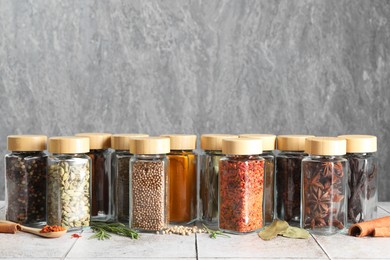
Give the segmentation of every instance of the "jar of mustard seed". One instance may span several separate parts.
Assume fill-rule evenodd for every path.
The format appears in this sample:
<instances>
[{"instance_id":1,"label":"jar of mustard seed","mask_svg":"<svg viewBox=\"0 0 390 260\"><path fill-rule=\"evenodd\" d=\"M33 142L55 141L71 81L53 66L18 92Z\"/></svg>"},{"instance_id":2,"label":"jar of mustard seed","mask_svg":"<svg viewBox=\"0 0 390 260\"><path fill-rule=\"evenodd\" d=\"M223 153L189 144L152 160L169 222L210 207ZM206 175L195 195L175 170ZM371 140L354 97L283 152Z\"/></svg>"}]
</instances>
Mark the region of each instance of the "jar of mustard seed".
<instances>
[{"instance_id":1,"label":"jar of mustard seed","mask_svg":"<svg viewBox=\"0 0 390 260\"><path fill-rule=\"evenodd\" d=\"M116 217L114 205L114 178L111 172L111 158L112 150L110 149L111 145L111 138L112 134L106 133L79 133L74 135L76 136L89 138L90 151L86 153L91 159L91 167L92 171L91 182L91 220L94 221L104 222L113 221Z\"/></svg>"},{"instance_id":2,"label":"jar of mustard seed","mask_svg":"<svg viewBox=\"0 0 390 260\"><path fill-rule=\"evenodd\" d=\"M197 216L197 156L194 151L196 147L196 143L197 135L172 134L170 135L162 135L170 138L170 153L168 154L169 162L169 196L170 200L169 205L169 222L177 224L189 224L196 220Z\"/></svg>"},{"instance_id":3,"label":"jar of mustard seed","mask_svg":"<svg viewBox=\"0 0 390 260\"><path fill-rule=\"evenodd\" d=\"M170 152L170 139L166 137L146 137L142 138L135 138L130 143L130 153L135 154L130 160L130 205L129 226L134 229L149 232L153 232L161 230L167 227L168 223L169 196L168 189L169 185L168 181L169 167L169 162L166 154Z\"/></svg>"},{"instance_id":4,"label":"jar of mustard seed","mask_svg":"<svg viewBox=\"0 0 390 260\"><path fill-rule=\"evenodd\" d=\"M302 186L301 193L302 207L301 228L309 229L313 233L323 235L331 235L339 232L345 228L347 217L347 184L348 162L344 157L346 153L346 140L341 138L331 137L315 137L306 139L306 152L310 155L302 160Z\"/></svg>"},{"instance_id":5,"label":"jar of mustard seed","mask_svg":"<svg viewBox=\"0 0 390 260\"><path fill-rule=\"evenodd\" d=\"M299 226L300 222L300 216L301 202L300 198L301 194L301 169L302 159L308 155L305 151L305 142L306 138L314 136L308 135L279 135L277 138L277 148L280 152L276 157L276 176L275 180L276 200L276 210L277 218L287 221L290 225Z\"/></svg>"},{"instance_id":6,"label":"jar of mustard seed","mask_svg":"<svg viewBox=\"0 0 390 260\"><path fill-rule=\"evenodd\" d=\"M349 189L348 202L348 223L353 224L365 221L371 220L377 217L378 193L379 178L378 177L378 160L376 155L377 147L377 137L369 135L343 135L339 138L345 138L347 143L347 152L346 157L349 163L348 185Z\"/></svg>"},{"instance_id":7,"label":"jar of mustard seed","mask_svg":"<svg viewBox=\"0 0 390 260\"><path fill-rule=\"evenodd\" d=\"M257 230L263 227L263 206L264 159L259 156L262 152L262 141L259 139L243 138L229 138L222 141L222 152L227 155L220 160L219 183L219 229L226 232L237 234L252 232Z\"/></svg>"},{"instance_id":8,"label":"jar of mustard seed","mask_svg":"<svg viewBox=\"0 0 390 260\"><path fill-rule=\"evenodd\" d=\"M84 226L89 226L91 209L90 203L91 195L90 187L91 167L91 158L85 154L89 152L89 138L85 137L80 137L70 136L68 137L53 137L49 138L49 151L51 154L48 159L47 199L47 221L48 225L57 225L62 226L70 230L75 230L80 229Z\"/></svg>"},{"instance_id":9,"label":"jar of mustard seed","mask_svg":"<svg viewBox=\"0 0 390 260\"><path fill-rule=\"evenodd\" d=\"M263 152L261 155L265 161L264 184L264 221L266 225L271 224L274 218L274 210L275 202L274 204L275 197L274 193L275 181L275 158L274 151L276 147L276 135L268 134L241 134L239 138L258 138L262 140L262 144Z\"/></svg>"},{"instance_id":10,"label":"jar of mustard seed","mask_svg":"<svg viewBox=\"0 0 390 260\"><path fill-rule=\"evenodd\" d=\"M5 166L6 190L5 194L6 210L6 220L29 226L33 226L38 227L46 224L46 182L47 160L47 154L43 151L46 150L47 137L43 135L10 135L7 139L8 150L12 152L5 156Z\"/></svg>"},{"instance_id":11,"label":"jar of mustard seed","mask_svg":"<svg viewBox=\"0 0 390 260\"><path fill-rule=\"evenodd\" d=\"M114 184L115 206L117 214L117 221L127 225L129 224L129 164L130 160L133 155L129 152L130 146L130 141L132 138L143 137L148 137L148 134L114 134L111 138L111 147L114 151L112 155L112 161L111 166L114 177Z\"/></svg>"},{"instance_id":12,"label":"jar of mustard seed","mask_svg":"<svg viewBox=\"0 0 390 260\"><path fill-rule=\"evenodd\" d=\"M201 145L202 153L200 157L200 187L199 216L202 222L208 227L215 228L218 226L218 194L219 186L218 182L219 172L219 161L224 155L222 152L222 140L229 138L237 138L237 135L223 134L203 134L201 137Z\"/></svg>"}]
</instances>

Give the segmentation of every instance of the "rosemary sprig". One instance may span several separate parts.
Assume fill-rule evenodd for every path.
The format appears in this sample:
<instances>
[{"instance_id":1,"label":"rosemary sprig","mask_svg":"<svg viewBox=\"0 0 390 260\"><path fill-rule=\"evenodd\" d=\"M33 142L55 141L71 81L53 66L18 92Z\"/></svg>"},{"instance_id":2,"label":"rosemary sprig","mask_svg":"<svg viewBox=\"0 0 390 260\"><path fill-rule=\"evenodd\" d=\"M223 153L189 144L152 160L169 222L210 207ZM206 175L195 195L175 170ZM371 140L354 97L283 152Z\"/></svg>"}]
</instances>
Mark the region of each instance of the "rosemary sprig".
<instances>
[{"instance_id":1,"label":"rosemary sprig","mask_svg":"<svg viewBox=\"0 0 390 260\"><path fill-rule=\"evenodd\" d=\"M138 239L139 235L137 232L131 229L127 228L124 224L120 223L107 223L91 222L90 226L91 228L95 233L95 234L90 237L90 239L95 238L99 240L111 239L111 235L108 233L116 234L122 236L129 237L132 239Z\"/></svg>"},{"instance_id":2,"label":"rosemary sprig","mask_svg":"<svg viewBox=\"0 0 390 260\"><path fill-rule=\"evenodd\" d=\"M216 236L221 236L230 238L230 236L226 234L225 235L222 231L216 230L212 230L208 228L208 227L203 224L202 224L206 231L209 235L210 238L215 239L218 237Z\"/></svg>"}]
</instances>

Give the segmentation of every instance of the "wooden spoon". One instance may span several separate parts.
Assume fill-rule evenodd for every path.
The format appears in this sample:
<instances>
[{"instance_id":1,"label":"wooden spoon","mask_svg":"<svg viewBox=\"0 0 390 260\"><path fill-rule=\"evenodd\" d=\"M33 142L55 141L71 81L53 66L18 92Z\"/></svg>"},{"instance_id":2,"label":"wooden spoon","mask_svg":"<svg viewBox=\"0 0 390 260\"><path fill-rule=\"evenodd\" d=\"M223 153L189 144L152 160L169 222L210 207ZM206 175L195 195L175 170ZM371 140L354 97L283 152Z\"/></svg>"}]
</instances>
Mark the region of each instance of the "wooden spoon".
<instances>
[{"instance_id":1,"label":"wooden spoon","mask_svg":"<svg viewBox=\"0 0 390 260\"><path fill-rule=\"evenodd\" d=\"M20 231L26 232L43 237L48 238L57 238L63 235L67 232L67 230L59 231L56 232L40 233L41 229L39 228L33 228L24 226L10 221L5 221L1 220L0 223L6 223L16 225L17 229Z\"/></svg>"}]
</instances>

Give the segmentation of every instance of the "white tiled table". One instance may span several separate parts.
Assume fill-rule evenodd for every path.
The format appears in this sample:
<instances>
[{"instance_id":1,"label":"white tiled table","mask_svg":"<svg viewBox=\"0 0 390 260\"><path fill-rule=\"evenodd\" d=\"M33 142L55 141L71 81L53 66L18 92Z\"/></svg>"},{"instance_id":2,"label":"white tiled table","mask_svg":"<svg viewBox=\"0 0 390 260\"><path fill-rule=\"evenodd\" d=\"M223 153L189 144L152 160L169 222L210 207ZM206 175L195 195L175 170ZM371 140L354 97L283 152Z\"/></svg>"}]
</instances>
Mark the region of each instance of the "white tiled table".
<instances>
[{"instance_id":1,"label":"white tiled table","mask_svg":"<svg viewBox=\"0 0 390 260\"><path fill-rule=\"evenodd\" d=\"M390 238L356 238L341 234L332 236L313 236L306 240L298 240L279 237L270 241L263 241L255 234L244 235L227 238L219 237L215 239L211 239L205 234L187 236L142 234L138 240L134 240L114 235L110 240L100 241L93 239L88 239L92 233L89 229L79 233L82 238L71 238L71 232L58 239L46 239L22 232L15 234L0 234L0 259L109 259L144 258L173 259L178 258L197 259L215 259L219 258L238 259L360 259L390 259ZM390 215L390 202L381 202L379 210L379 216ZM0 219L4 219L4 202L0 202Z\"/></svg>"}]
</instances>

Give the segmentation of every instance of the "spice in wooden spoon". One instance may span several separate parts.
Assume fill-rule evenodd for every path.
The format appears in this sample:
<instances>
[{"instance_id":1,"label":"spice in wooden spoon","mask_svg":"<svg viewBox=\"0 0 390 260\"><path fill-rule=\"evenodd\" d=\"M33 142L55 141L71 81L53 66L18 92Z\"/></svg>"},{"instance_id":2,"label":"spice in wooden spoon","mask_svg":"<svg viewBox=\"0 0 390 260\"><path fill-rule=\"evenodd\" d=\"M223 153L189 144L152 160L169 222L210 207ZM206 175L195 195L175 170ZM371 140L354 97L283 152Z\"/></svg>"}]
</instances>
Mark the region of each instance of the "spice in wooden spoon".
<instances>
[{"instance_id":1,"label":"spice in wooden spoon","mask_svg":"<svg viewBox=\"0 0 390 260\"><path fill-rule=\"evenodd\" d=\"M26 232L47 238L57 238L65 234L68 231L64 228L59 226L46 226L41 229L28 227L15 223L8 221L1 221L0 224L0 233L16 233L16 230Z\"/></svg>"}]
</instances>

